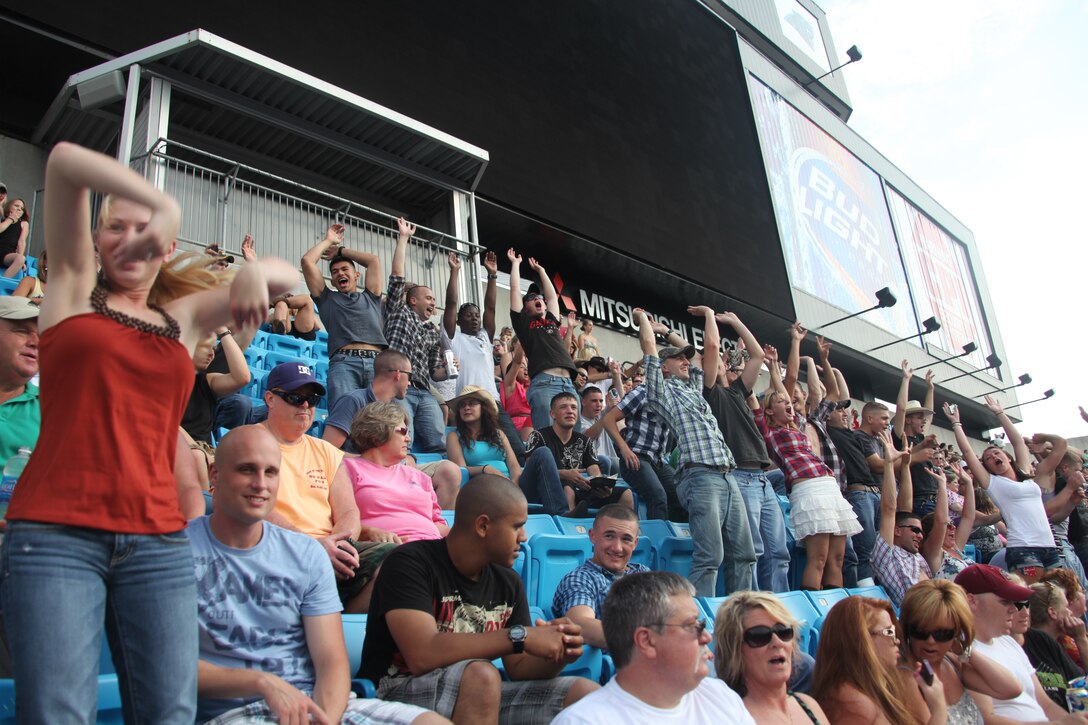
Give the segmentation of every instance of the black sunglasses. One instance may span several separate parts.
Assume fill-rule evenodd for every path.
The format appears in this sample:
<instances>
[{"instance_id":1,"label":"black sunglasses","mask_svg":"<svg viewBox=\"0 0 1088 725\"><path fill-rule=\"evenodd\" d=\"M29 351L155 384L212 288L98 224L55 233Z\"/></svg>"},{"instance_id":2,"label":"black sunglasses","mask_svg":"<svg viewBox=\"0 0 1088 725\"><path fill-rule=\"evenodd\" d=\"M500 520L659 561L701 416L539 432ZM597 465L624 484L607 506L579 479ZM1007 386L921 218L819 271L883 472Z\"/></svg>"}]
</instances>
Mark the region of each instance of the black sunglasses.
<instances>
[{"instance_id":1,"label":"black sunglasses","mask_svg":"<svg viewBox=\"0 0 1088 725\"><path fill-rule=\"evenodd\" d=\"M902 526L900 527L908 529L917 535L922 535L924 532L922 528L916 526L910 525L912 526Z\"/></svg>"},{"instance_id":2,"label":"black sunglasses","mask_svg":"<svg viewBox=\"0 0 1088 725\"><path fill-rule=\"evenodd\" d=\"M1018 611L1022 611L1030 606L1030 601L1017 601L1013 603Z\"/></svg>"},{"instance_id":3,"label":"black sunglasses","mask_svg":"<svg viewBox=\"0 0 1088 725\"><path fill-rule=\"evenodd\" d=\"M297 407L301 407L303 403L308 403L311 408L316 408L323 396L319 394L304 395L280 390L271 390L270 392L283 400L290 405Z\"/></svg>"},{"instance_id":4,"label":"black sunglasses","mask_svg":"<svg viewBox=\"0 0 1088 725\"><path fill-rule=\"evenodd\" d=\"M750 628L744 631L743 636L743 641L749 646L753 648L761 648L769 645L773 634L782 642L791 642L794 638L795 632L793 627L779 623L772 627L764 626L758 626Z\"/></svg>"},{"instance_id":5,"label":"black sunglasses","mask_svg":"<svg viewBox=\"0 0 1088 725\"><path fill-rule=\"evenodd\" d=\"M953 629L942 629L930 631L924 631L910 625L907 629L908 637L913 640L924 641L932 637L935 642L950 642L955 636L957 632Z\"/></svg>"}]
</instances>

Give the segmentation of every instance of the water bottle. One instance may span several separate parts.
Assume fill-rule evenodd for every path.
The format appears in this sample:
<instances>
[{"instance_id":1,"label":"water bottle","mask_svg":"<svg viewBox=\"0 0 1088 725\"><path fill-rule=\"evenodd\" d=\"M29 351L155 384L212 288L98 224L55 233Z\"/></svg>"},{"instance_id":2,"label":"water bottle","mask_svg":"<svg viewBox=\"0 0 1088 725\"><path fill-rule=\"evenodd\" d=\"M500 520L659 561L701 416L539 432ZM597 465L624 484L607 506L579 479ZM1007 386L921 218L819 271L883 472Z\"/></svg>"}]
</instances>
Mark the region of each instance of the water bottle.
<instances>
[{"instance_id":1,"label":"water bottle","mask_svg":"<svg viewBox=\"0 0 1088 725\"><path fill-rule=\"evenodd\" d=\"M28 463L31 449L23 447L18 449L17 454L9 459L4 467L2 480L0 480L0 518L5 517L8 506L17 481Z\"/></svg>"}]
</instances>

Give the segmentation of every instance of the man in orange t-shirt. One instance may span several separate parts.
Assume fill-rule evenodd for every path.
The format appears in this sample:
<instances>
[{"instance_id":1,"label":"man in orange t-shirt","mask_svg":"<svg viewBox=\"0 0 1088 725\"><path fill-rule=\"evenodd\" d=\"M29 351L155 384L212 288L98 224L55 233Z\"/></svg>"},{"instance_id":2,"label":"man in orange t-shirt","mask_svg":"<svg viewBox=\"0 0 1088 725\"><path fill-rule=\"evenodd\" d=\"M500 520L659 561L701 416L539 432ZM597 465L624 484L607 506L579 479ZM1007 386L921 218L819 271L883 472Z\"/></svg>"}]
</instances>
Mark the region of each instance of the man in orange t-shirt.
<instances>
[{"instance_id":1,"label":"man in orange t-shirt","mask_svg":"<svg viewBox=\"0 0 1088 725\"><path fill-rule=\"evenodd\" d=\"M300 362L281 363L269 373L264 401L268 407L268 419L262 424L279 443L282 457L279 494L275 508L266 520L282 527L308 534L318 540L329 555L337 579L340 597L347 613L365 613L368 609L373 583L381 564L399 541L389 533L378 532L372 541L358 541L362 529L358 508L350 484L334 485L334 476L344 454L332 445L307 433L313 422L314 410L327 391L316 379L308 366Z\"/></svg>"}]
</instances>

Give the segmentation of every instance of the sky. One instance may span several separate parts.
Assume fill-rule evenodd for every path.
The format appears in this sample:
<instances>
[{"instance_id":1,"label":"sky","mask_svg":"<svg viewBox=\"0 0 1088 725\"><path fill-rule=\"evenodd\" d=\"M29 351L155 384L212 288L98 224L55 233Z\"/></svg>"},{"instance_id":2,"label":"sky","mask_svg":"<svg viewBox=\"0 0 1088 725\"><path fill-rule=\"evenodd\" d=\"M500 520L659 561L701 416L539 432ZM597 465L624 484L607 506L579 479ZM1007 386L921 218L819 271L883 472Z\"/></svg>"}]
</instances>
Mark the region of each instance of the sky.
<instances>
[{"instance_id":1,"label":"sky","mask_svg":"<svg viewBox=\"0 0 1088 725\"><path fill-rule=\"evenodd\" d=\"M1079 0L1047 0L1026 3L1007 0L815 0L824 9L842 64L846 48L857 44L864 58L842 70L854 110L848 124L973 232L1007 352L1002 372L1010 382L1028 372L1034 382L1016 390L1020 401L1034 400L1053 387L1053 398L1023 407L1021 433L1048 432L1070 437L1088 436L1088 424L1081 419L1077 405L1088 407L1088 388L1080 371L1088 362L1088 328L1084 323L1088 300L1088 231L1080 216L1088 205L1084 179L1088 164L1088 44L1084 41L1088 4Z\"/></svg>"}]
</instances>

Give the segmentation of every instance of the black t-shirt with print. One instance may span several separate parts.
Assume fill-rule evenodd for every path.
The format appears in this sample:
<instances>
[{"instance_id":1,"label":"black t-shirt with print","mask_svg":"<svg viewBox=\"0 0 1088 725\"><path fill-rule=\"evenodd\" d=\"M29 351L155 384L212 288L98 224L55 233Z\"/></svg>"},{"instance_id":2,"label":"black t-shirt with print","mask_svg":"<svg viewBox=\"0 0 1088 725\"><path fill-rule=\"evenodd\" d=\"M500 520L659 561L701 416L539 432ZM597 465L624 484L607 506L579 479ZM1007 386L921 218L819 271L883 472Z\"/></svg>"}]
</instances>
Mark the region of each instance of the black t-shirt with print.
<instances>
[{"instance_id":1,"label":"black t-shirt with print","mask_svg":"<svg viewBox=\"0 0 1088 725\"><path fill-rule=\"evenodd\" d=\"M539 430L534 430L530 435L526 443L526 455L530 454L536 449L543 446L548 448L555 459L558 469L586 469L590 466L599 464L592 442L586 435L578 432L572 432L570 440L564 445L552 427Z\"/></svg>"},{"instance_id":2,"label":"black t-shirt with print","mask_svg":"<svg viewBox=\"0 0 1088 725\"><path fill-rule=\"evenodd\" d=\"M551 368L566 368L573 379L576 368L560 330L559 321L548 311L542 318L531 318L525 309L519 313L511 311L510 316L514 332L524 348L528 360L529 374L530 378L542 371Z\"/></svg>"},{"instance_id":3,"label":"black t-shirt with print","mask_svg":"<svg viewBox=\"0 0 1088 725\"><path fill-rule=\"evenodd\" d=\"M517 574L510 568L492 564L485 567L476 582L459 574L449 557L446 539L410 542L397 547L385 560L374 587L369 613L361 667L356 676L378 683L384 676L406 676L410 673L387 625L386 614L399 608L422 611L434 615L439 632L478 633L508 628L515 625L531 626L531 618L523 585Z\"/></svg>"},{"instance_id":4,"label":"black t-shirt with print","mask_svg":"<svg viewBox=\"0 0 1088 725\"><path fill-rule=\"evenodd\" d=\"M1023 648L1036 672L1038 679L1049 697L1064 709L1068 710L1066 695L1067 684L1070 680L1085 675L1084 671L1072 660L1057 641L1046 632L1030 629L1025 632Z\"/></svg>"}]
</instances>

